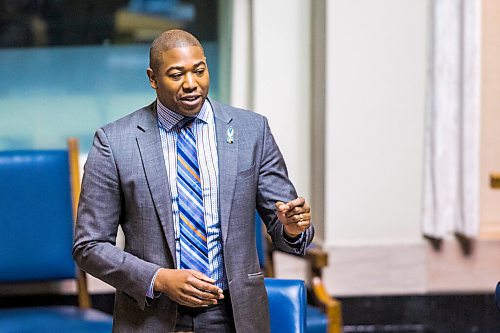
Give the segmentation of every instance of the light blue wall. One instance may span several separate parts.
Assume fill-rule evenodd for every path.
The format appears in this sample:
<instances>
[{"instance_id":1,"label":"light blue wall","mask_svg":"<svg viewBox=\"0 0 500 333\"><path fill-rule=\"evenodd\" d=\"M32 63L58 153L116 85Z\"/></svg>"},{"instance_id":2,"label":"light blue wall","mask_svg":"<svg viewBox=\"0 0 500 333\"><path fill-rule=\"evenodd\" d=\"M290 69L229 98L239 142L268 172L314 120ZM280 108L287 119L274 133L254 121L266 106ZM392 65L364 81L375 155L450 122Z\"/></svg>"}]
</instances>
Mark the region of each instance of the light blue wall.
<instances>
[{"instance_id":1,"label":"light blue wall","mask_svg":"<svg viewBox=\"0 0 500 333\"><path fill-rule=\"evenodd\" d=\"M154 91L150 88L145 71L148 65L149 45L135 45L133 46L107 46L13 49L0 50L0 149L65 148L67 137L77 137L80 141L80 150L85 153L89 150L94 132L99 127L151 102L155 97ZM210 96L217 99L218 93L218 63L217 44L204 43L211 76Z\"/></svg>"}]
</instances>

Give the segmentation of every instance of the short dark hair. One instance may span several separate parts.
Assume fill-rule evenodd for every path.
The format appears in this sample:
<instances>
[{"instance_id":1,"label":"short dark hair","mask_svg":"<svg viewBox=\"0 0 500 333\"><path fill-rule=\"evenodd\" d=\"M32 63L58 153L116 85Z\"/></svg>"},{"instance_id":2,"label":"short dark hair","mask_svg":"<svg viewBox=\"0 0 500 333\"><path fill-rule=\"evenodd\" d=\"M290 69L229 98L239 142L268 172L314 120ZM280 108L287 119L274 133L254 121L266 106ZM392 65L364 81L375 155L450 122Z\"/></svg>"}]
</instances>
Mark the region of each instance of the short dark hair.
<instances>
[{"instance_id":1,"label":"short dark hair","mask_svg":"<svg viewBox=\"0 0 500 333\"><path fill-rule=\"evenodd\" d=\"M152 70L156 72L161 64L162 58L161 56L163 52L167 51L173 48L185 47L190 46L195 46L200 47L203 52L203 47L196 37L186 31L178 29L172 29L164 32L153 41L150 48L149 59L149 66Z\"/></svg>"}]
</instances>

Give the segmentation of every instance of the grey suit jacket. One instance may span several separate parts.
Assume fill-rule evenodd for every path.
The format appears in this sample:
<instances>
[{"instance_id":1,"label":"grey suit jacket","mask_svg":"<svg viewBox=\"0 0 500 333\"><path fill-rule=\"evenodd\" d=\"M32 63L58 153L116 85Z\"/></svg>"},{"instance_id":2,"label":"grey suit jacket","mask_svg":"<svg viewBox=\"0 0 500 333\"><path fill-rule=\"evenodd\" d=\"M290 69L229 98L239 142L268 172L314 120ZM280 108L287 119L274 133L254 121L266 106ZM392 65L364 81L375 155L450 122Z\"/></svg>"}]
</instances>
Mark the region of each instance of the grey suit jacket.
<instances>
[{"instance_id":1,"label":"grey suit jacket","mask_svg":"<svg viewBox=\"0 0 500 333\"><path fill-rule=\"evenodd\" d=\"M156 104L154 103L97 130L86 164L78 210L73 256L83 270L116 287L113 331L118 332L171 332L175 324L177 304L163 294L150 305L146 305L146 292L157 269L161 267L175 268L175 253L174 230L169 187L157 121ZM307 230L300 246L291 248L283 239L283 225L276 219L275 201L290 201L298 196L288 177L285 163L268 126L266 118L258 114L210 101L214 109L219 164L220 208L224 263L233 307L235 325L238 332L269 332L269 318L267 297L256 251L254 215L257 208L276 247L286 252L302 254L315 233L312 227ZM125 234L125 250L115 247L117 229L120 224ZM234 143L227 143L227 130L230 125L234 130Z\"/></svg>"}]
</instances>

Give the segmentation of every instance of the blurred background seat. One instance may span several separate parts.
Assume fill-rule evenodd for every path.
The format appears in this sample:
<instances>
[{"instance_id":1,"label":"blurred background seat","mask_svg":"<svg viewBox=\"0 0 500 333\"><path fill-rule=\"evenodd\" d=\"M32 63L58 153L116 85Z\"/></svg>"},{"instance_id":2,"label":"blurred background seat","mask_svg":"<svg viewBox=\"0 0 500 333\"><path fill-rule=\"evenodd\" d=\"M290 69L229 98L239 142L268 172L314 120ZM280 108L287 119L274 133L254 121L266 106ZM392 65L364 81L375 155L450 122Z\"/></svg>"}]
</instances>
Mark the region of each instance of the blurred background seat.
<instances>
[{"instance_id":1,"label":"blurred background seat","mask_svg":"<svg viewBox=\"0 0 500 333\"><path fill-rule=\"evenodd\" d=\"M72 246L74 213L79 192L78 159L77 140L71 139L68 150L32 150L0 152L0 226L2 230L0 234L0 283L6 285L74 279L77 281L78 295L78 306L49 306L6 308L0 309L0 332L94 332L112 332L112 316L91 308L90 299L87 289L85 274L76 267L71 254Z\"/></svg>"}]
</instances>

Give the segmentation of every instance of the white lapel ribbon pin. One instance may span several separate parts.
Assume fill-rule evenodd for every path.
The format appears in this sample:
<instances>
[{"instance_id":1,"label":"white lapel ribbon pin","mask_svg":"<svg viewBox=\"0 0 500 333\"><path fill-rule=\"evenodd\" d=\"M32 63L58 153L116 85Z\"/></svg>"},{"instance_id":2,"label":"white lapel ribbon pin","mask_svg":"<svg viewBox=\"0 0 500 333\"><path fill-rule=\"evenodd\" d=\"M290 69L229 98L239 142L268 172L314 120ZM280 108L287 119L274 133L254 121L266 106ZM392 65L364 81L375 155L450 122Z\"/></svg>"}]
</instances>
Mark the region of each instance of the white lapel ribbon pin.
<instances>
[{"instance_id":1,"label":"white lapel ribbon pin","mask_svg":"<svg viewBox=\"0 0 500 333\"><path fill-rule=\"evenodd\" d=\"M234 141L234 131L233 127L230 126L227 131L227 143L232 144Z\"/></svg>"}]
</instances>

